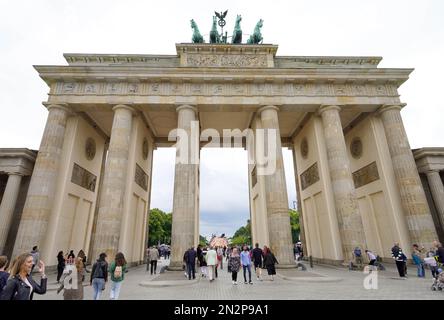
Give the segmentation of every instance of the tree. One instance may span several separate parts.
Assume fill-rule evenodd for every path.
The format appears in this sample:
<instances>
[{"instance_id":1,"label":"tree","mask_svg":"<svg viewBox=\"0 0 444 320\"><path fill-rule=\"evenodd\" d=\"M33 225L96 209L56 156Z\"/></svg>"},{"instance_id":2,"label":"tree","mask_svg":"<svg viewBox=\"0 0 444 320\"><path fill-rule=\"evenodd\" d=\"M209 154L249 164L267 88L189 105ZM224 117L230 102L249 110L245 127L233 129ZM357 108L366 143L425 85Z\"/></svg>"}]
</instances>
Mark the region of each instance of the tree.
<instances>
[{"instance_id":1,"label":"tree","mask_svg":"<svg viewBox=\"0 0 444 320\"><path fill-rule=\"evenodd\" d=\"M236 245L251 244L251 224L249 219L248 218L246 226L243 226L238 229L234 234L232 238L230 238L230 242L232 245Z\"/></svg>"},{"instance_id":2,"label":"tree","mask_svg":"<svg viewBox=\"0 0 444 320\"><path fill-rule=\"evenodd\" d=\"M148 244L149 246L156 245L160 242L161 243L170 243L171 239L172 213L166 213L156 207L155 209L150 210L149 225L149 231Z\"/></svg>"},{"instance_id":3,"label":"tree","mask_svg":"<svg viewBox=\"0 0 444 320\"><path fill-rule=\"evenodd\" d=\"M295 210L291 209L289 209L290 218L291 230L293 244L299 241L300 228L299 217L299 212Z\"/></svg>"}]
</instances>

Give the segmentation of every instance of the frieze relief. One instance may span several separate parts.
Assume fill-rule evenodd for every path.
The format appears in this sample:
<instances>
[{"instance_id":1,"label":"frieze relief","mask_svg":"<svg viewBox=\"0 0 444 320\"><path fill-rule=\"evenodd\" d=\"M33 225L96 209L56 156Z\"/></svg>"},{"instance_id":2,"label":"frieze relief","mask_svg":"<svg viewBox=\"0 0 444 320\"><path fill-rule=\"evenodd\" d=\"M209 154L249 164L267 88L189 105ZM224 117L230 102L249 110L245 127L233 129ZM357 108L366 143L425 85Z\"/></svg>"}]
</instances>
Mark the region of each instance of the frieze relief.
<instances>
[{"instance_id":1,"label":"frieze relief","mask_svg":"<svg viewBox=\"0 0 444 320\"><path fill-rule=\"evenodd\" d=\"M197 67L267 67L267 55L238 55L234 54L224 55L212 55L204 54L206 55L196 54L188 54L186 57L186 66Z\"/></svg>"},{"instance_id":2,"label":"frieze relief","mask_svg":"<svg viewBox=\"0 0 444 320\"><path fill-rule=\"evenodd\" d=\"M182 83L178 83L154 81L155 82L133 83L120 82L100 83L82 83L68 82L58 83L53 94L68 95L73 94L80 95L126 95L171 96L179 95L200 96L219 96L223 95L232 96L346 96L381 96L398 97L398 93L395 85L387 84L382 85L360 84L337 84L315 83L224 83Z\"/></svg>"}]
</instances>

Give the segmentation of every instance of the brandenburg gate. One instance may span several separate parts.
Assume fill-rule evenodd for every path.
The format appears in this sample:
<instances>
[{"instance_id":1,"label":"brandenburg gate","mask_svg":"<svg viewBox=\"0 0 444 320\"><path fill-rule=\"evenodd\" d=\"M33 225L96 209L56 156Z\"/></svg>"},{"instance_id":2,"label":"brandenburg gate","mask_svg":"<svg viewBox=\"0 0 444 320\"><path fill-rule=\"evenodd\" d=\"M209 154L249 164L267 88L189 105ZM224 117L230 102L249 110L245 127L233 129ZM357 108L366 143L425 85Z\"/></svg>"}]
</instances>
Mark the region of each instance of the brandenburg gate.
<instances>
[{"instance_id":1,"label":"brandenburg gate","mask_svg":"<svg viewBox=\"0 0 444 320\"><path fill-rule=\"evenodd\" d=\"M214 136L226 137L228 132L241 134L241 144L249 153L249 193L253 243L270 246L282 267L294 266L286 184L282 155L282 147L293 149L296 184L306 248L315 261L338 264L349 261L354 247L368 248L389 259L390 248L397 241L407 253L413 242L429 248L437 236L400 113L405 104L401 102L397 88L408 79L412 69L377 68L381 57L276 56L278 46L267 44L220 44L176 43L177 55L64 54L68 65L34 67L49 87L49 96L44 105L48 110L48 116L31 180L14 247L14 256L38 245L46 264L55 265L58 250L85 250L91 261L104 251L111 257L118 251L123 252L129 262L142 262L147 244L153 157L155 148L177 146L186 132L189 142L176 158L174 186L171 269L181 267L184 250L199 243L199 150L210 143L215 146ZM268 159L269 171L259 158L270 153L269 144L275 152ZM229 145L236 139L233 133Z\"/></svg>"}]
</instances>

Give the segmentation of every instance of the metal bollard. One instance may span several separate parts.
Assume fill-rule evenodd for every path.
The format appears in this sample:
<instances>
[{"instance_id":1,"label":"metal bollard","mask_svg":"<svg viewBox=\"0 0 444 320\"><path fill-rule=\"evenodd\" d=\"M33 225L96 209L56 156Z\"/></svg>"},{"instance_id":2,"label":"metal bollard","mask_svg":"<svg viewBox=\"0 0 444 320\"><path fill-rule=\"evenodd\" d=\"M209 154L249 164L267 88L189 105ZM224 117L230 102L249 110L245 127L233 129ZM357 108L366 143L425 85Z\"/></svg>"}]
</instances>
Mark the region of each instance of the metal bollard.
<instances>
[{"instance_id":1,"label":"metal bollard","mask_svg":"<svg viewBox=\"0 0 444 320\"><path fill-rule=\"evenodd\" d=\"M309 257L310 267L313 268L313 262L311 254Z\"/></svg>"}]
</instances>

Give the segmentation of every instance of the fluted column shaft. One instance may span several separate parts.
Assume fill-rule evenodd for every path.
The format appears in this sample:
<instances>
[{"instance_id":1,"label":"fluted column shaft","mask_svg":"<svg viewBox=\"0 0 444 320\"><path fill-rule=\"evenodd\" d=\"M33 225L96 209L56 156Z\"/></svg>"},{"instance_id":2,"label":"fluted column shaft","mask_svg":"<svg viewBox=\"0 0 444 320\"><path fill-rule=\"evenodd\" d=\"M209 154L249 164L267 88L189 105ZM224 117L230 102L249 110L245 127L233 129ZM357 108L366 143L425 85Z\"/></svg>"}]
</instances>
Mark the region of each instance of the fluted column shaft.
<instances>
[{"instance_id":1,"label":"fluted column shaft","mask_svg":"<svg viewBox=\"0 0 444 320\"><path fill-rule=\"evenodd\" d=\"M258 114L260 114L263 129L266 129L265 134L267 138L269 129L275 130L276 134L275 139L276 146L275 151L275 169L273 173L265 175L265 187L269 237L270 242L269 246L279 262L278 267L285 267L294 266L293 246L292 242L290 218L289 214L288 201L282 151L281 140L278 117L278 108L275 106L265 106L258 110Z\"/></svg>"},{"instance_id":2,"label":"fluted column shaft","mask_svg":"<svg viewBox=\"0 0 444 320\"><path fill-rule=\"evenodd\" d=\"M43 242L51 214L61 159L65 132L69 111L65 106L59 105L48 105L49 112L41 143L34 167L32 176L15 243L13 257L25 252L29 252L34 245L40 246Z\"/></svg>"},{"instance_id":3,"label":"fluted column shaft","mask_svg":"<svg viewBox=\"0 0 444 320\"><path fill-rule=\"evenodd\" d=\"M444 226L444 186L440 176L440 174L438 170L433 170L426 173L428 180L429 185L435 205L436 209L437 209L439 218L442 226Z\"/></svg>"},{"instance_id":4,"label":"fluted column shaft","mask_svg":"<svg viewBox=\"0 0 444 320\"><path fill-rule=\"evenodd\" d=\"M428 248L432 247L433 240L437 240L437 235L424 191L410 146L400 113L402 105L385 105L380 110L380 115L382 120L394 171L400 193L402 203L412 243L416 243L424 246Z\"/></svg>"},{"instance_id":5,"label":"fluted column shaft","mask_svg":"<svg viewBox=\"0 0 444 320\"><path fill-rule=\"evenodd\" d=\"M5 191L0 205L0 254L3 254L9 230L11 226L11 222L13 217L14 211L20 188L22 177L20 174L10 173L8 178Z\"/></svg>"},{"instance_id":6,"label":"fluted column shaft","mask_svg":"<svg viewBox=\"0 0 444 320\"><path fill-rule=\"evenodd\" d=\"M178 134L179 138L176 147L176 157L174 187L172 225L171 252L171 261L169 267L170 270L182 270L183 257L186 250L192 246L196 246L196 225L198 217L198 176L199 164L197 163L199 158L199 134L198 130L192 130L192 122L196 120L196 115L197 111L194 106L184 105L177 108L178 116Z\"/></svg>"},{"instance_id":7,"label":"fluted column shaft","mask_svg":"<svg viewBox=\"0 0 444 320\"><path fill-rule=\"evenodd\" d=\"M108 255L109 259L113 258L119 246L120 235L124 204L124 195L125 195L131 133L133 120L133 109L125 105L118 105L113 108L114 115L108 154L105 166L104 178L101 191L98 216L94 241L93 246L93 258L97 258L100 253L104 252Z\"/></svg>"},{"instance_id":8,"label":"fluted column shaft","mask_svg":"<svg viewBox=\"0 0 444 320\"><path fill-rule=\"evenodd\" d=\"M345 261L349 261L352 257L353 250L357 245L362 249L366 249L366 243L362 220L360 213L351 171L350 163L348 158L345 141L339 113L341 107L335 106L322 106L319 111L322 118L326 146L330 177L332 185L335 202L336 213L338 218L339 230L342 243L343 254Z\"/></svg>"}]
</instances>

